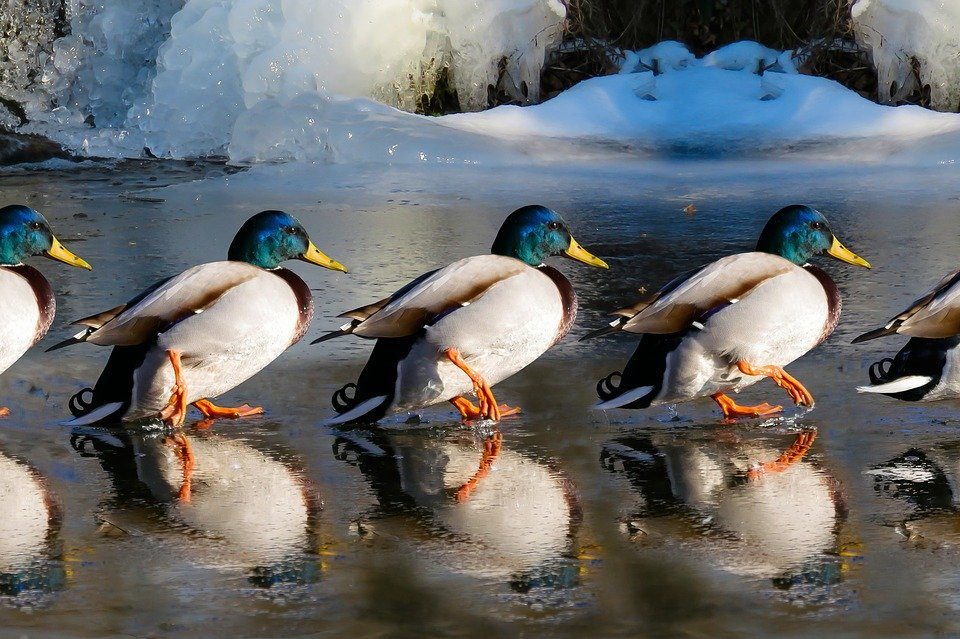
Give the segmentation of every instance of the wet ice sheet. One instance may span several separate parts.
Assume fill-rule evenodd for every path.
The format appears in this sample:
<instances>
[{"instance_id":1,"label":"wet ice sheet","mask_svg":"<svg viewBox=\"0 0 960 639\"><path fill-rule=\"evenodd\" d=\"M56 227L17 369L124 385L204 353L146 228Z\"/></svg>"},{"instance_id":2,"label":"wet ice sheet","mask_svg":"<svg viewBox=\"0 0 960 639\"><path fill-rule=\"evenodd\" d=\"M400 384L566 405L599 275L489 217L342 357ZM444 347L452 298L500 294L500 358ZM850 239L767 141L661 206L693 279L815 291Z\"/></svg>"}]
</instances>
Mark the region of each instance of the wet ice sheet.
<instances>
[{"instance_id":1,"label":"wet ice sheet","mask_svg":"<svg viewBox=\"0 0 960 639\"><path fill-rule=\"evenodd\" d=\"M93 380L107 353L95 347L30 353L0 378L0 397L14 412L0 427L1 454L42 477L60 513L47 543L23 542L34 595L0 596L1 626L15 635L269 636L328 632L357 635L401 631L487 636L521 629L536 635L821 634L925 635L955 631L957 602L943 594L960 565L955 528L957 424L954 404L912 405L854 393L870 362L900 346L896 337L855 348L848 341L864 327L890 316L954 265L960 191L948 170L916 172L702 163L557 168L550 171L447 169L431 172L318 165L309 176L286 167L189 182L224 168L147 163L120 167L122 172L7 173L0 179L6 199L25 202L47 213L62 239L95 266L91 274L39 260L59 296L59 314L48 343L66 335L65 321L116 304L153 281L200 260L221 259L237 225L255 210L280 206L301 217L317 244L352 268L350 276L294 263L318 297L312 337L338 324L335 314L384 294L428 268L487 248L503 216L520 204L539 201L562 212L582 244L611 263L609 274L559 261L581 294L581 315L573 335L524 372L497 387L498 397L526 411L502 425L501 460L460 509L456 495L482 461L490 429L462 429L444 407L423 412L424 424L387 432L321 430L332 392L357 374L372 346L357 339L296 346L268 370L222 399L264 403L267 416L205 431L187 428L201 464L191 486L194 508L177 502L182 480L175 452L155 431L103 440L58 427L68 395ZM577 345L574 340L616 308L679 272L725 253L750 247L769 212L800 200L823 210L844 242L875 265L871 272L822 261L844 293L844 314L836 336L790 369L818 398L815 411L725 427L709 401L645 412L593 414L593 381L624 364L634 345L628 337ZM752 463L775 460L807 428L819 433L806 458L781 475L748 481ZM248 509L279 485L285 495L264 527ZM751 388L744 400L782 400L782 391L767 382ZM236 472L208 472L233 459ZM174 180L173 189L143 191Z\"/></svg>"}]
</instances>

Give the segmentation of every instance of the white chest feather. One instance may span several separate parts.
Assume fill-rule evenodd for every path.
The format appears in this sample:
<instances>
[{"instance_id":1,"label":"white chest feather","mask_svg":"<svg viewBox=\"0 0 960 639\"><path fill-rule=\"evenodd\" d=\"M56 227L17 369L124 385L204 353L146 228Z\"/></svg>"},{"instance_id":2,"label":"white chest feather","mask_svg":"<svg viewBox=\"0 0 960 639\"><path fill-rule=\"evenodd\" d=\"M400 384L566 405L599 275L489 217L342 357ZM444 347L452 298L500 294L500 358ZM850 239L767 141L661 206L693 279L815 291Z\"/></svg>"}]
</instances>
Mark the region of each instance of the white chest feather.
<instances>
[{"instance_id":1,"label":"white chest feather","mask_svg":"<svg viewBox=\"0 0 960 639\"><path fill-rule=\"evenodd\" d=\"M253 376L280 355L297 336L301 317L297 298L287 283L272 273L264 271L261 275L230 290L204 311L179 322L159 336L156 347L148 353L143 364L135 373L132 403L126 417L132 419L155 414L167 404L174 381L174 375L167 353L170 349L179 351L182 357L184 381L187 387L189 402L218 396Z\"/></svg>"},{"instance_id":2,"label":"white chest feather","mask_svg":"<svg viewBox=\"0 0 960 639\"><path fill-rule=\"evenodd\" d=\"M20 358L36 341L40 319L40 312L35 293L27 280L14 272L0 268L0 298L3 302L0 306L0 372L4 371Z\"/></svg>"},{"instance_id":3,"label":"white chest feather","mask_svg":"<svg viewBox=\"0 0 960 639\"><path fill-rule=\"evenodd\" d=\"M471 392L473 387L469 378L443 354L447 348L457 348L470 367L493 385L511 376L534 361L552 346L558 335L564 318L563 302L557 287L549 277L534 269L497 284L478 300L447 315L426 329L426 335L414 344L408 357L400 364L394 405L397 410L408 410L448 400Z\"/></svg>"}]
</instances>

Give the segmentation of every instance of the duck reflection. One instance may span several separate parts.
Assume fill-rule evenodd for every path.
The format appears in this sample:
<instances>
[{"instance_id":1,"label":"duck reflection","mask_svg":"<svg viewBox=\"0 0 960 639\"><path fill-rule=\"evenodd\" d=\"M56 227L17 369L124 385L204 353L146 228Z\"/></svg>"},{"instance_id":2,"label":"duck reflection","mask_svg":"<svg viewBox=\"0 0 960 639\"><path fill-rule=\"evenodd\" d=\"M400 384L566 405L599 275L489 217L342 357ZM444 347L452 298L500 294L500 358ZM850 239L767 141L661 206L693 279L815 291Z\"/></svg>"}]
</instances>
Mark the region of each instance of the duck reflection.
<instances>
[{"instance_id":1,"label":"duck reflection","mask_svg":"<svg viewBox=\"0 0 960 639\"><path fill-rule=\"evenodd\" d=\"M875 490L881 495L898 500L906 509L893 525L899 534L912 541L936 545L953 546L960 544L960 451L960 441L935 446L926 451L916 448L910 449L899 456L870 468L865 474L873 477Z\"/></svg>"},{"instance_id":2,"label":"duck reflection","mask_svg":"<svg viewBox=\"0 0 960 639\"><path fill-rule=\"evenodd\" d=\"M581 514L579 503L568 480L545 464L507 447L499 430L486 436L471 431L435 432L380 430L340 432L333 446L336 458L359 468L374 490L378 504L360 525L386 531L400 528L399 535L417 538L419 548L454 570L482 578L506 582L519 593L538 587L566 587L576 584L580 570L574 547Z\"/></svg>"},{"instance_id":3,"label":"duck reflection","mask_svg":"<svg viewBox=\"0 0 960 639\"><path fill-rule=\"evenodd\" d=\"M100 516L106 525L124 534L139 526L156 527L158 532L179 531L190 541L191 556L200 564L229 570L243 568L252 584L267 587L280 583L304 583L318 580L321 568L316 544L319 503L291 463L270 452L256 448L247 440L229 438L197 428L188 433L184 430L169 431L117 430L75 430L70 443L81 455L96 457L112 479L116 497Z\"/></svg>"},{"instance_id":4,"label":"duck reflection","mask_svg":"<svg viewBox=\"0 0 960 639\"><path fill-rule=\"evenodd\" d=\"M623 529L634 540L650 544L678 544L710 563L737 574L771 579L778 588L789 589L798 584L828 585L839 581L843 563L837 559L852 550L840 540L846 510L836 481L805 457L816 439L815 430L796 434L791 445L781 452L766 443L744 441L730 436L699 441L680 440L668 435L630 435L605 444L600 457L603 468L626 477L640 499L640 509L623 521Z\"/></svg>"},{"instance_id":5,"label":"duck reflection","mask_svg":"<svg viewBox=\"0 0 960 639\"><path fill-rule=\"evenodd\" d=\"M44 595L63 589L66 582L66 573L63 562L58 560L57 536L60 524L59 510L49 493L41 476L28 465L0 451L0 601L14 605L36 605Z\"/></svg>"}]
</instances>

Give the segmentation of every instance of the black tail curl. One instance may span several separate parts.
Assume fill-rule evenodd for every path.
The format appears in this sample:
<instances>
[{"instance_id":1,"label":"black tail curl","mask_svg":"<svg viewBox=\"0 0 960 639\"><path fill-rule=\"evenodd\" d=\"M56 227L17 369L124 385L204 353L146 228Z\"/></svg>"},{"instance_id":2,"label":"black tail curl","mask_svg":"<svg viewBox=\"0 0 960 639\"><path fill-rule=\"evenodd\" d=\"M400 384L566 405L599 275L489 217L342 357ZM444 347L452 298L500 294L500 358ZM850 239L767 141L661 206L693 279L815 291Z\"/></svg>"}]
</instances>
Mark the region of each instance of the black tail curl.
<instances>
[{"instance_id":1,"label":"black tail curl","mask_svg":"<svg viewBox=\"0 0 960 639\"><path fill-rule=\"evenodd\" d=\"M621 384L623 377L621 372L615 371L598 381L596 387L597 393L601 400L606 401L618 396L622 393L621 388ZM616 377L618 382L615 386L614 379Z\"/></svg>"},{"instance_id":2,"label":"black tail curl","mask_svg":"<svg viewBox=\"0 0 960 639\"><path fill-rule=\"evenodd\" d=\"M869 375L872 385L878 385L889 381L894 378L891 374L894 368L895 361L891 358L884 358L870 365L869 371Z\"/></svg>"},{"instance_id":3,"label":"black tail curl","mask_svg":"<svg viewBox=\"0 0 960 639\"><path fill-rule=\"evenodd\" d=\"M345 385L334 393L332 397L332 404L335 411L339 414L345 413L357 406L359 403L357 396L358 385L352 382ZM350 389L353 389L352 396L347 394Z\"/></svg>"},{"instance_id":4,"label":"black tail curl","mask_svg":"<svg viewBox=\"0 0 960 639\"><path fill-rule=\"evenodd\" d=\"M72 415L76 418L81 417L87 414L95 408L94 403L94 391L91 387L86 387L75 394L71 397L68 403L68 407ZM89 399L84 398L84 394L89 394Z\"/></svg>"},{"instance_id":5,"label":"black tail curl","mask_svg":"<svg viewBox=\"0 0 960 639\"><path fill-rule=\"evenodd\" d=\"M948 352L960 346L960 335L948 338L911 338L893 358L884 358L872 364L868 372L872 384L877 385L895 380L906 376L919 375L932 377L932 381L922 386L897 393L884 393L885 395L904 401L920 401L939 383L946 364Z\"/></svg>"}]
</instances>

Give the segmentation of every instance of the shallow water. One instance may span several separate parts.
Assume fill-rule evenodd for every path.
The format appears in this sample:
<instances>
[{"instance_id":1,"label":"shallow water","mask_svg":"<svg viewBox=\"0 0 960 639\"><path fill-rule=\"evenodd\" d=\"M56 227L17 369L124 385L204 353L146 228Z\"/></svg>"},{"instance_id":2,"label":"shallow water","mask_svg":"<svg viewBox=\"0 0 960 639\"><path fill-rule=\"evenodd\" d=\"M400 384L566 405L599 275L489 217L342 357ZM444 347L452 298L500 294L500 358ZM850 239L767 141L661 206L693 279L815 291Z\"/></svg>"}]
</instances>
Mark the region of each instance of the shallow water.
<instances>
[{"instance_id":1,"label":"shallow water","mask_svg":"<svg viewBox=\"0 0 960 639\"><path fill-rule=\"evenodd\" d=\"M0 175L3 202L24 202L46 213L62 241L94 265L92 274L37 259L58 293L58 317L43 347L68 335L67 321L120 303L155 280L196 262L221 259L239 222L263 208L282 208L300 217L321 249L352 268L349 275L293 264L315 291L318 312L308 338L337 326L336 313L380 297L429 267L486 250L503 216L521 204L540 202L561 211L582 244L612 264L609 273L562 261L580 295L581 313L572 335L528 369L498 386L498 398L525 409L498 429L462 426L444 406L424 411L417 424L391 419L389 430L322 428L333 390L355 378L372 344L351 337L310 347L304 340L263 373L223 398L223 403L262 402L267 415L203 428L190 421L182 436L144 428L118 434L60 426L70 394L93 382L108 352L88 344L47 355L38 347L0 377L0 395L13 414L0 425L0 493L8 502L0 529L0 636L297 636L498 635L563 636L922 635L958 633L960 554L960 432L953 402L920 406L853 392L871 362L903 344L897 337L852 347L849 339L895 313L955 265L960 189L951 167L920 172L830 166L696 163L510 170L447 167L428 171L321 166L305 174L284 166L237 174L220 166L147 162ZM821 208L844 243L874 263L872 272L822 260L845 294L842 323L830 341L790 367L819 400L811 412L789 408L782 418L723 425L711 401L643 411L590 412L596 379L623 366L635 343L628 335L576 344L607 313L680 272L731 251L751 248L767 215L794 201ZM802 437L810 452L783 472L750 477L753 462L774 460ZM199 464L187 487L177 454L180 436L190 439ZM766 382L744 392L745 400L785 401L782 391ZM487 475L470 481L486 457L496 457Z\"/></svg>"}]
</instances>

